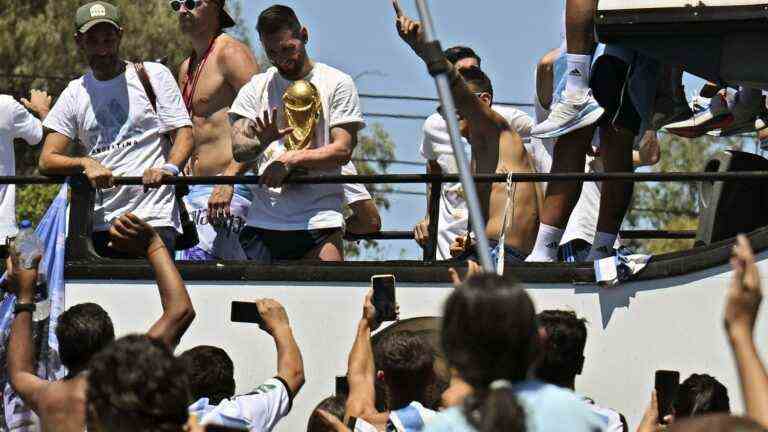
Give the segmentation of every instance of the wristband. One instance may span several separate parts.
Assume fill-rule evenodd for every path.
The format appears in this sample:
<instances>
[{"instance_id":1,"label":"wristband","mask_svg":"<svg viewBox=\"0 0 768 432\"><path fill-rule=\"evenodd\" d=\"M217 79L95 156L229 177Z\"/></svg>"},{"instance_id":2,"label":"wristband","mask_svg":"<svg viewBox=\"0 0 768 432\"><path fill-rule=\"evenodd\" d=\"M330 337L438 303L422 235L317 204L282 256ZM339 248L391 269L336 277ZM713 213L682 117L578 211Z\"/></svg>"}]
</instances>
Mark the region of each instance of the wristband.
<instances>
[{"instance_id":1,"label":"wristband","mask_svg":"<svg viewBox=\"0 0 768 432\"><path fill-rule=\"evenodd\" d=\"M15 315L22 312L27 312L34 313L36 310L36 304L34 303L17 303L14 308L14 315Z\"/></svg>"},{"instance_id":2,"label":"wristband","mask_svg":"<svg viewBox=\"0 0 768 432\"><path fill-rule=\"evenodd\" d=\"M177 176L180 172L180 169L175 165L170 163L166 163L160 168L163 170L170 172L173 176Z\"/></svg>"}]
</instances>

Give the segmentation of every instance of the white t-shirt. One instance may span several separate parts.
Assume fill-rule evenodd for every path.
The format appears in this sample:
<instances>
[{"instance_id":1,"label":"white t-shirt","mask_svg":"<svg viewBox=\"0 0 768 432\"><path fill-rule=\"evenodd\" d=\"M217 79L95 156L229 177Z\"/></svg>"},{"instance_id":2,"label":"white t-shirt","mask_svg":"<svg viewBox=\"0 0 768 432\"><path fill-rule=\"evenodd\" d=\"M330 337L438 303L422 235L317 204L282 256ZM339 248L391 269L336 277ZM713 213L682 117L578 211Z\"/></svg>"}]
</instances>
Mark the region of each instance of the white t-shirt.
<instances>
[{"instance_id":1,"label":"white t-shirt","mask_svg":"<svg viewBox=\"0 0 768 432\"><path fill-rule=\"evenodd\" d=\"M254 187L252 204L248 217L248 226L265 229L286 231L323 229L342 227L344 223L342 212L343 188L342 184L317 184L313 185L286 185L280 188L270 188ZM351 77L336 69L321 63L316 63L312 71L304 78L316 86L321 96L323 115L317 125L314 139L308 148L319 148L330 144L330 129L342 125L353 125L360 128L365 126L356 87ZM284 125L282 96L292 82L283 78L273 66L264 73L256 75L240 91L230 110L234 114L254 120L261 117L265 110L278 109L278 123ZM259 174L273 161L286 151L282 139L271 144L258 160ZM339 167L331 170L310 170L309 175L338 175L342 172Z\"/></svg>"},{"instance_id":2,"label":"white t-shirt","mask_svg":"<svg viewBox=\"0 0 768 432\"><path fill-rule=\"evenodd\" d=\"M148 97L132 65L126 65L126 72L113 79L106 81L98 81L91 72L71 82L63 92L43 123L46 127L79 142L79 152L94 159L111 170L114 176L141 176L149 168L161 168L165 163L170 144L163 134L192 125L177 84L171 72L161 64L145 62L145 67L157 97L157 115L153 109ZM97 191L94 218L94 231L106 231L113 220L127 212L131 212L155 227L174 227L180 232L180 225L173 187L165 186L144 192L143 186L124 186Z\"/></svg>"},{"instance_id":3,"label":"white t-shirt","mask_svg":"<svg viewBox=\"0 0 768 432\"><path fill-rule=\"evenodd\" d=\"M359 201L372 200L371 196L364 184L343 184L344 194L344 204L349 205ZM342 175L359 175L353 163L350 162L342 167Z\"/></svg>"},{"instance_id":4,"label":"white t-shirt","mask_svg":"<svg viewBox=\"0 0 768 432\"><path fill-rule=\"evenodd\" d=\"M276 378L270 378L250 393L246 395L236 396L231 399L225 399L215 406L209 405L207 398L200 399L189 407L189 412L197 416L201 425L217 425L235 428L246 429L251 432L269 432L276 426L278 422L290 412L292 402L288 390L283 382Z\"/></svg>"},{"instance_id":5,"label":"white t-shirt","mask_svg":"<svg viewBox=\"0 0 768 432\"><path fill-rule=\"evenodd\" d=\"M0 95L0 176L16 176L14 143L14 139L22 139L31 145L37 145L42 139L43 131L41 122L29 112L11 96L5 95ZM15 213L15 185L0 185L0 244L5 244L8 237L14 237L18 231Z\"/></svg>"},{"instance_id":6,"label":"white t-shirt","mask_svg":"<svg viewBox=\"0 0 768 432\"><path fill-rule=\"evenodd\" d=\"M450 246L457 237L465 234L467 230L468 215L462 183L444 183L441 192L438 225L437 260L451 259ZM443 174L457 174L458 170L446 123L442 116L438 113L433 113L425 122L422 129L423 133L420 148L421 155L428 161L436 161L441 167ZM526 113L513 107L501 106L493 106L494 110L505 118L523 139L530 137L530 132L534 124L533 119ZM468 160L471 160L471 148L469 142L462 137L462 142Z\"/></svg>"},{"instance_id":7,"label":"white t-shirt","mask_svg":"<svg viewBox=\"0 0 768 432\"><path fill-rule=\"evenodd\" d=\"M596 405L595 402L588 398L582 398L590 410L602 418L603 418L607 425L603 432L624 432L624 423L620 414L613 410Z\"/></svg>"}]
</instances>

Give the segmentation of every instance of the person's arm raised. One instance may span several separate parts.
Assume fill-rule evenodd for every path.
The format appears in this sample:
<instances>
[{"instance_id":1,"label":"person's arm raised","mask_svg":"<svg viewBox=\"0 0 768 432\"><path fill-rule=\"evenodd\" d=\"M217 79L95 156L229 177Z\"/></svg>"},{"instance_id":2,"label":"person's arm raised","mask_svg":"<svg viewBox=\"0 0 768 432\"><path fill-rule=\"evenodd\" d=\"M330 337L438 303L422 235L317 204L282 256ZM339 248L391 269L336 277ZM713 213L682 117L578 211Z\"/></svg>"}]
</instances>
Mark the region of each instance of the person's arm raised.
<instances>
[{"instance_id":1,"label":"person's arm raised","mask_svg":"<svg viewBox=\"0 0 768 432\"><path fill-rule=\"evenodd\" d=\"M349 417L365 417L376 414L375 399L375 367L373 351L370 340L372 331L376 329L379 324L376 318L376 310L372 303L373 290L369 290L365 297L362 316L357 327L356 337L348 358L348 370L347 374L349 385L349 394L347 399L344 423L348 421Z\"/></svg>"},{"instance_id":2,"label":"person's arm raised","mask_svg":"<svg viewBox=\"0 0 768 432\"><path fill-rule=\"evenodd\" d=\"M285 308L278 301L271 299L261 299L256 302L259 313L263 321L262 329L271 335L274 339L277 351L277 376L284 380L291 394L291 398L295 397L305 383L304 366L301 352L295 340Z\"/></svg>"},{"instance_id":3,"label":"person's arm raised","mask_svg":"<svg viewBox=\"0 0 768 432\"><path fill-rule=\"evenodd\" d=\"M277 108L273 108L271 113L267 110L264 111L262 117L254 120L234 114L230 114L230 121L232 125L232 146L234 161L242 163L251 162L258 158L261 153L268 148L271 143L278 140L292 132L293 128L279 129L277 123Z\"/></svg>"},{"instance_id":4,"label":"person's arm raised","mask_svg":"<svg viewBox=\"0 0 768 432\"><path fill-rule=\"evenodd\" d=\"M748 416L768 428L768 374L760 358L754 342L754 328L762 298L760 277L749 242L745 236L738 235L731 262L733 270L733 278L727 293L724 323L738 371Z\"/></svg>"},{"instance_id":5,"label":"person's arm raised","mask_svg":"<svg viewBox=\"0 0 768 432\"><path fill-rule=\"evenodd\" d=\"M189 327L195 317L195 312L184 282L181 277L163 242L153 228L135 215L129 213L118 218L113 224L110 230L111 240L110 247L123 251L147 257L154 270L163 309L163 314L151 327L147 332L148 336L163 342L173 350Z\"/></svg>"},{"instance_id":6,"label":"person's arm raised","mask_svg":"<svg viewBox=\"0 0 768 432\"><path fill-rule=\"evenodd\" d=\"M11 385L29 407L37 413L39 397L49 382L38 377L35 372L33 339L32 328L33 323L32 312L28 311L19 311L16 315L12 324L10 333L7 357L8 371ZM37 265L35 264L32 269L25 269L19 264L17 259L8 258L6 261L7 271L5 286L9 291L17 296L17 304L34 304L34 298L37 279Z\"/></svg>"}]
</instances>

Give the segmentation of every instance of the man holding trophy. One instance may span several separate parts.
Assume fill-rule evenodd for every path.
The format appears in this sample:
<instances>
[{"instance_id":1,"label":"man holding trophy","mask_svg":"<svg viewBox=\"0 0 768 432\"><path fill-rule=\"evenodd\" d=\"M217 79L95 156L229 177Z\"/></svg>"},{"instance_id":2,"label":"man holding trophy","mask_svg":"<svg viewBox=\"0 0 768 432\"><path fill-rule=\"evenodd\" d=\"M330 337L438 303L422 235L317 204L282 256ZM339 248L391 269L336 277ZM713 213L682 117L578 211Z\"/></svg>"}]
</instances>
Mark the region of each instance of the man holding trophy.
<instances>
[{"instance_id":1,"label":"man holding trophy","mask_svg":"<svg viewBox=\"0 0 768 432\"><path fill-rule=\"evenodd\" d=\"M342 212L343 184L282 184L290 173L317 175L340 175L342 166L349 162L357 142L357 134L364 126L357 90L351 77L325 64L313 62L305 51L310 35L291 8L277 5L264 10L259 16L257 29L266 54L274 67L256 76L241 89L229 113L233 126L233 158L240 163L256 162L261 179L254 194L245 229L239 238L249 259L264 261L266 256L273 260L302 260L341 261L343 256L341 248L344 220Z\"/></svg>"}]
</instances>

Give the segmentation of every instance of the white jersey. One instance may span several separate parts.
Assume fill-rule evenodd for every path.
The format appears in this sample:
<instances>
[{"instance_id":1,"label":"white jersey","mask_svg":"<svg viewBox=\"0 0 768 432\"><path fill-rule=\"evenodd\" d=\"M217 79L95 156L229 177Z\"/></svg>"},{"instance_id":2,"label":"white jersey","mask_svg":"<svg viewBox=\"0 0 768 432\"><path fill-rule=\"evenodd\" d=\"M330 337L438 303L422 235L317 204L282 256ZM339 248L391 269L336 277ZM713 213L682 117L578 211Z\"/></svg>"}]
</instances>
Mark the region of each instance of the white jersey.
<instances>
[{"instance_id":1,"label":"white jersey","mask_svg":"<svg viewBox=\"0 0 768 432\"><path fill-rule=\"evenodd\" d=\"M204 185L197 185L192 187L188 195L183 198L191 219L196 225L199 242L196 247L208 254L205 258L228 260L247 260L246 256L239 241L239 235L246 223L247 213L251 203L249 189L241 185L235 185L235 189L230 206L230 216L225 223L218 226L210 224L208 216L208 205L214 186ZM180 259L195 259L194 254L188 255L181 254Z\"/></svg>"},{"instance_id":2,"label":"white jersey","mask_svg":"<svg viewBox=\"0 0 768 432\"><path fill-rule=\"evenodd\" d=\"M583 398L584 401L589 409L603 419L607 425L603 432L625 432L624 422L621 415L614 410L596 405L590 398Z\"/></svg>"},{"instance_id":3,"label":"white jersey","mask_svg":"<svg viewBox=\"0 0 768 432\"><path fill-rule=\"evenodd\" d=\"M450 246L457 237L465 234L467 230L468 215L462 183L444 183L441 192L438 223L437 260L451 259ZM438 162L443 174L458 174L458 169L446 123L441 114L433 113L425 122L422 129L422 138L420 148L421 155L428 161ZM515 131L524 139L530 137L530 132L534 124L533 119L524 112L516 108L503 106L493 106L493 109L507 120ZM469 142L463 137L462 142L467 159L471 160L471 148Z\"/></svg>"},{"instance_id":4,"label":"white jersey","mask_svg":"<svg viewBox=\"0 0 768 432\"><path fill-rule=\"evenodd\" d=\"M126 65L126 72L108 81L98 81L91 72L71 82L63 92L43 123L48 128L78 142L80 153L94 159L111 170L114 176L142 176L148 168L161 168L166 162L166 153L170 144L163 134L192 125L177 84L171 72L161 64L146 62L145 66L157 98L157 113L153 110L147 94L132 65ZM173 187L165 186L145 192L143 186L123 186L97 191L94 218L94 231L104 231L108 229L112 221L127 212L131 212L155 227L173 227L180 231L180 225Z\"/></svg>"},{"instance_id":5,"label":"white jersey","mask_svg":"<svg viewBox=\"0 0 768 432\"><path fill-rule=\"evenodd\" d=\"M36 145L41 141L43 133L42 123L13 98L7 95L0 95L0 176L16 176L14 143L14 139L21 139L31 145ZM0 185L0 244L6 244L7 238L15 236L18 231L15 213L15 185Z\"/></svg>"},{"instance_id":6,"label":"white jersey","mask_svg":"<svg viewBox=\"0 0 768 432\"><path fill-rule=\"evenodd\" d=\"M250 393L246 395L236 396L231 399L225 399L215 406L209 405L209 400L205 398L199 400L189 407L189 412L197 416L201 425L217 425L248 430L252 432L269 432L276 426L278 422L290 412L292 401L290 394L284 382L277 378L270 378Z\"/></svg>"},{"instance_id":7,"label":"white jersey","mask_svg":"<svg viewBox=\"0 0 768 432\"><path fill-rule=\"evenodd\" d=\"M280 188L253 187L254 198L248 217L248 225L264 229L287 231L324 229L342 227L344 222L341 210L344 187L340 184L315 184L311 185L286 185ZM315 137L309 148L319 148L330 144L330 129L342 125L353 125L359 128L365 127L356 86L351 77L336 69L321 63L316 63L312 71L304 78L316 86L321 97L323 113L316 127ZM261 117L264 111L277 107L279 124L284 124L282 98L286 89L292 82L282 77L274 66L265 72L254 76L240 91L229 112L254 120ZM273 161L286 151L282 139L271 144L258 160L259 174ZM310 170L309 175L338 175L342 172L339 167L331 170Z\"/></svg>"},{"instance_id":8,"label":"white jersey","mask_svg":"<svg viewBox=\"0 0 768 432\"><path fill-rule=\"evenodd\" d=\"M388 422L386 428L387 432L419 432L437 416L437 412L424 407L420 402L412 402L407 406L395 411L390 411ZM357 419L354 426L355 432L376 432L377 430L374 426L362 419Z\"/></svg>"}]
</instances>

